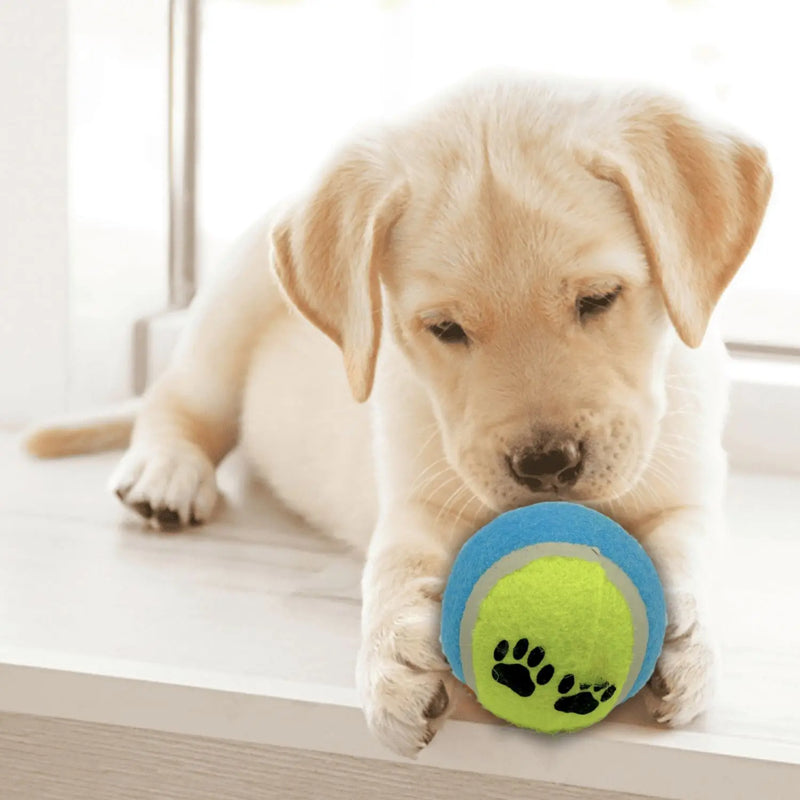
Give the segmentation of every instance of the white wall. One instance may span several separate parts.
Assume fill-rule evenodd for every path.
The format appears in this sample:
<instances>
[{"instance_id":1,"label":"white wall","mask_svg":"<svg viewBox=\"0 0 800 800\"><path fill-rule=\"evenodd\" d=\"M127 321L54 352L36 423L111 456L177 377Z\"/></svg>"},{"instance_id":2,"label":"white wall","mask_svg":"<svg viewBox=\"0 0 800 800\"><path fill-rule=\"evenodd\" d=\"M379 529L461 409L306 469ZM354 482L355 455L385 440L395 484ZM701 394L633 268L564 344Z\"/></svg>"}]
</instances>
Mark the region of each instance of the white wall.
<instances>
[{"instance_id":1,"label":"white wall","mask_svg":"<svg viewBox=\"0 0 800 800\"><path fill-rule=\"evenodd\" d=\"M67 386L68 272L67 173L67 8L63 0L1 0L0 5L0 241L0 423L19 423L33 416L60 410L65 406Z\"/></svg>"}]
</instances>

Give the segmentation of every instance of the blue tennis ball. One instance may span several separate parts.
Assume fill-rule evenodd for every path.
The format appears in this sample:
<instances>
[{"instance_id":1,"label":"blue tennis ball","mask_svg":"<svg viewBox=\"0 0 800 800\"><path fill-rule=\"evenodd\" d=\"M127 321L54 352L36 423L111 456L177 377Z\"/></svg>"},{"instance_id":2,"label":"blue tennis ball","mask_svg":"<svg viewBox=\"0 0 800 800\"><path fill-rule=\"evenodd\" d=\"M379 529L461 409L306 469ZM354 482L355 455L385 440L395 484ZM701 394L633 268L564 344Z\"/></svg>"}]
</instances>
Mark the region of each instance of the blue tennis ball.
<instances>
[{"instance_id":1,"label":"blue tennis ball","mask_svg":"<svg viewBox=\"0 0 800 800\"><path fill-rule=\"evenodd\" d=\"M574 731L598 722L615 706L637 693L651 676L664 640L666 617L664 595L656 570L641 546L615 522L594 510L566 502L546 502L504 513L468 539L456 559L443 597L441 643L455 675L474 691L480 703L492 713L519 726L549 733Z\"/></svg>"}]
</instances>

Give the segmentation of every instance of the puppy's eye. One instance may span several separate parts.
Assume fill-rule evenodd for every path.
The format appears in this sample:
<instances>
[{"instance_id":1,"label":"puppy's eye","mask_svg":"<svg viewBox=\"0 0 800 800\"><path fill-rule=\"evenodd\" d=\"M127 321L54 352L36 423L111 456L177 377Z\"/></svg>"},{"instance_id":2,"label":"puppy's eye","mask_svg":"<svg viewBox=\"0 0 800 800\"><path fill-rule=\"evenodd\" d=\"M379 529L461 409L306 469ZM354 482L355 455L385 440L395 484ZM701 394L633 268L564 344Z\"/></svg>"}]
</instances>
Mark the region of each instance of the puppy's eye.
<instances>
[{"instance_id":1,"label":"puppy's eye","mask_svg":"<svg viewBox=\"0 0 800 800\"><path fill-rule=\"evenodd\" d=\"M461 343L465 344L469 342L468 336L460 325L451 321L441 321L443 322L428 326L427 330L433 334L436 338L445 343Z\"/></svg>"},{"instance_id":2,"label":"puppy's eye","mask_svg":"<svg viewBox=\"0 0 800 800\"><path fill-rule=\"evenodd\" d=\"M581 297L576 301L576 306L579 317L583 319L591 316L595 316L607 310L615 301L619 296L622 290L622 286L617 286L613 290L600 294Z\"/></svg>"}]
</instances>

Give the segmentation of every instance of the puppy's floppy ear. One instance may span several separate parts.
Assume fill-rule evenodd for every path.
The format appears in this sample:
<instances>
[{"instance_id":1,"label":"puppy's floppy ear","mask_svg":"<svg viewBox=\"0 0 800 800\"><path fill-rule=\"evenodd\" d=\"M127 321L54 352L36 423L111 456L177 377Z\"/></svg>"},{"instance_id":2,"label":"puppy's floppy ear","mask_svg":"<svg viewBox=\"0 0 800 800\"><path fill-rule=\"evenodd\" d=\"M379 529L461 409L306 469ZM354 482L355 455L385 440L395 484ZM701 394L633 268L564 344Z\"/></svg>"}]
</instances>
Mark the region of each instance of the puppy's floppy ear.
<instances>
[{"instance_id":1,"label":"puppy's floppy ear","mask_svg":"<svg viewBox=\"0 0 800 800\"><path fill-rule=\"evenodd\" d=\"M592 152L587 165L596 176L617 183L625 194L652 271L660 287L673 325L686 345L699 347L716 303L746 257L758 232L771 193L772 177L764 150L735 134L711 128L691 117L680 104L668 98L630 95L625 98L619 117L621 122L607 137L601 150Z\"/></svg>"},{"instance_id":2,"label":"puppy's floppy ear","mask_svg":"<svg viewBox=\"0 0 800 800\"><path fill-rule=\"evenodd\" d=\"M307 198L277 223L272 232L274 269L290 301L313 323L341 348L352 393L358 402L368 399L373 382L382 324L380 276L387 253L390 230L401 214L406 194L404 183L391 167L391 160L380 143L364 143L352 146L337 157Z\"/></svg>"}]
</instances>

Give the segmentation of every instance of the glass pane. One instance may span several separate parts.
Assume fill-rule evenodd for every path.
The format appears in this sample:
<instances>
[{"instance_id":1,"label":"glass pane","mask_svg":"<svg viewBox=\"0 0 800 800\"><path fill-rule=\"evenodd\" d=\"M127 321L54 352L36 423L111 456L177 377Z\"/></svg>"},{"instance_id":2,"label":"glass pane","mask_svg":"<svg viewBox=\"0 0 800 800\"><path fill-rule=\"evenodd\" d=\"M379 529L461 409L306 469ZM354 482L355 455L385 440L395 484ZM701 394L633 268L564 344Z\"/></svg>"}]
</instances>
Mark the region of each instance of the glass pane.
<instances>
[{"instance_id":1,"label":"glass pane","mask_svg":"<svg viewBox=\"0 0 800 800\"><path fill-rule=\"evenodd\" d=\"M680 95L706 113L735 124L767 146L776 176L774 195L759 242L735 282L721 319L729 336L770 341L800 340L800 324L788 314L800 293L798 254L789 236L800 204L800 124L794 81L800 70L793 7L779 0L763 0L756 5L752 0L566 0L551 4L521 0L483 0L467 3L456 0L299 0L292 2L205 0L201 106L201 196L200 217L202 266L207 268L241 228L275 202L302 189L309 174L348 131L366 121L402 113L403 108L482 69L507 68L658 86ZM778 324L775 303L782 306L785 322ZM766 289L771 290L770 300L753 300Z\"/></svg>"},{"instance_id":2,"label":"glass pane","mask_svg":"<svg viewBox=\"0 0 800 800\"><path fill-rule=\"evenodd\" d=\"M201 48L199 150L199 194L200 272L213 268L227 245L253 220L277 202L303 189L317 165L359 122L380 116L390 104L387 64L392 61L391 46L399 32L392 29L397 12L377 2L248 2L244 0L205 0L203 7L203 31Z\"/></svg>"},{"instance_id":3,"label":"glass pane","mask_svg":"<svg viewBox=\"0 0 800 800\"><path fill-rule=\"evenodd\" d=\"M69 7L69 212L70 258L69 403L75 407L108 402L129 395L132 383L133 326L136 320L164 309L167 299L167 216L168 2L131 3L126 0L71 0Z\"/></svg>"}]
</instances>

